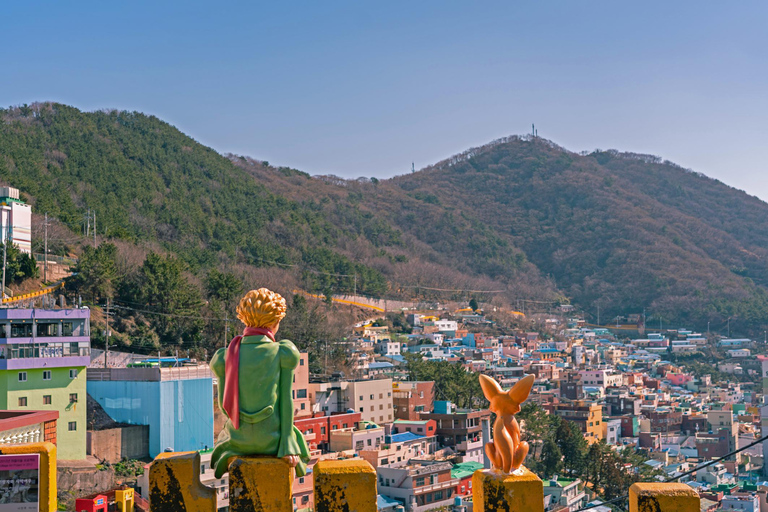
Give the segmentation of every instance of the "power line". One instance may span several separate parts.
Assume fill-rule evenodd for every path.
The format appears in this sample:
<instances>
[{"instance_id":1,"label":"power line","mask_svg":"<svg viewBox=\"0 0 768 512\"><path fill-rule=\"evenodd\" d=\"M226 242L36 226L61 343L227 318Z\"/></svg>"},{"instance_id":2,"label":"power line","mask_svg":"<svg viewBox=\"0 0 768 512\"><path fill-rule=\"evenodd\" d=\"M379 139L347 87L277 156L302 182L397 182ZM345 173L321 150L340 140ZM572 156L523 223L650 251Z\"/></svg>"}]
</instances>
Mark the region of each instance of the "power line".
<instances>
[{"instance_id":1,"label":"power line","mask_svg":"<svg viewBox=\"0 0 768 512\"><path fill-rule=\"evenodd\" d=\"M700 470L713 465L756 445L765 441L768 440L768 434L762 437L749 444L731 452L721 457L712 460L674 477L664 480L663 483L670 483L692 474ZM628 494L625 494L614 499L584 507L577 510L576 512L581 512L605 505L613 504L628 498Z\"/></svg>"}]
</instances>

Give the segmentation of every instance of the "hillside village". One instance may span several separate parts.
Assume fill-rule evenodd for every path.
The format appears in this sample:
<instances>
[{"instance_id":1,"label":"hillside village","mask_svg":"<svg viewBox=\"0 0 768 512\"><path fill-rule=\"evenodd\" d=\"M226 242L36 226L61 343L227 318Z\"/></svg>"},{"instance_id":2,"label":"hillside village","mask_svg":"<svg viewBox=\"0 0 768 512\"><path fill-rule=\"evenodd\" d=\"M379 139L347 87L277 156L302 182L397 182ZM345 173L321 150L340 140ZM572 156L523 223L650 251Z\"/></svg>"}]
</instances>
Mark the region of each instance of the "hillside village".
<instances>
[{"instance_id":1,"label":"hillside village","mask_svg":"<svg viewBox=\"0 0 768 512\"><path fill-rule=\"evenodd\" d=\"M481 395L465 389L451 390L445 379L420 380L418 375L448 365L475 379L478 372L495 377L506 389L526 374L536 375L535 387L520 418L534 448L527 464L544 479L546 511L573 511L612 498L608 471L597 484L588 464L595 457L613 463L621 482L678 477L701 495L703 509L758 511L766 496L762 446L755 446L695 472L698 465L727 455L755 441L762 430L760 408L768 363L763 344L749 339L732 339L680 329L628 337L605 328L588 327L568 309L544 319L540 331L511 330L495 336L485 333L494 322L480 311L466 307L455 310L406 311L356 325L346 347L353 374L310 375L307 354L302 354L293 387L295 424L304 434L312 451L310 467L320 460L361 458L376 468L379 511L465 510L471 503L471 477L475 470L489 466L482 447L490 434L491 415ZM15 442L46 438L61 445L60 471L86 471L89 461L101 466L154 457L165 451L200 451L204 483L217 489L220 511L228 508L228 479L215 480L208 462L220 422L214 401L216 384L206 363L178 357L150 357L117 352L107 354L90 347L91 322L88 308L2 308L4 380L23 383L3 395L6 411L0 421L0 440ZM294 510L314 509L312 472L293 483ZM671 362L704 351L723 355L716 365L717 379L683 362ZM148 462L135 479L124 478L137 492L137 507L148 497ZM548 438L536 428L542 417L558 419L557 431ZM82 478L68 490L76 494L110 491L95 488ZM580 464L569 459L568 447L583 452ZM398 318L399 329L386 325L386 318ZM70 407L88 396L89 407ZM551 450L563 459L551 463ZM28 351L18 337L30 339ZM460 405L454 397L471 395ZM50 370L36 370L42 360Z\"/></svg>"}]
</instances>

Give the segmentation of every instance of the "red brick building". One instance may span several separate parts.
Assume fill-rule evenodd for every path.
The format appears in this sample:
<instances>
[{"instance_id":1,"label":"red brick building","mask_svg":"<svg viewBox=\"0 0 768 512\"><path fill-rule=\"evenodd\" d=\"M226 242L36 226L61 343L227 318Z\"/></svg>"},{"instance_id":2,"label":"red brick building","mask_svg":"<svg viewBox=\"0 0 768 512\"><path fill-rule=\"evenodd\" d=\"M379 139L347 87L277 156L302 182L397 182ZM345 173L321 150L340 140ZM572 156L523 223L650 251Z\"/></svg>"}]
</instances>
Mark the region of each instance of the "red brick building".
<instances>
[{"instance_id":1,"label":"red brick building","mask_svg":"<svg viewBox=\"0 0 768 512\"><path fill-rule=\"evenodd\" d=\"M354 428L361 419L361 414L358 412L347 413L328 415L323 415L312 417L295 419L294 424L304 435L309 447L313 450L317 449L327 451L330 443L330 432L337 429Z\"/></svg>"},{"instance_id":2,"label":"red brick building","mask_svg":"<svg viewBox=\"0 0 768 512\"><path fill-rule=\"evenodd\" d=\"M393 399L394 415L395 419L410 420L419 420L421 412L432 412L434 405L434 381L414 381L400 382L396 381L392 383L393 389Z\"/></svg>"}]
</instances>

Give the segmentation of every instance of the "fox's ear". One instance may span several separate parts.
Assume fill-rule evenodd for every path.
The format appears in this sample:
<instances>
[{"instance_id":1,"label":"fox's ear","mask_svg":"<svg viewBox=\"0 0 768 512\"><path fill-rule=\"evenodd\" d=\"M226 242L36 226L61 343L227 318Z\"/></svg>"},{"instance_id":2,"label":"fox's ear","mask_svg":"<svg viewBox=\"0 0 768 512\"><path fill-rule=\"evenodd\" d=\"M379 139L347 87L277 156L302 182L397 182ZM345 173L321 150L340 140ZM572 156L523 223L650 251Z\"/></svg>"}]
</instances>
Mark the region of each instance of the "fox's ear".
<instances>
[{"instance_id":1,"label":"fox's ear","mask_svg":"<svg viewBox=\"0 0 768 512\"><path fill-rule=\"evenodd\" d=\"M520 404L528 398L535 380L535 376L533 374L529 374L516 383L508 392L508 394L512 400L518 404Z\"/></svg>"},{"instance_id":2,"label":"fox's ear","mask_svg":"<svg viewBox=\"0 0 768 512\"><path fill-rule=\"evenodd\" d=\"M504 392L500 386L494 379L483 374L479 374L479 381L483 392L486 398L490 401L496 396L501 394Z\"/></svg>"}]
</instances>

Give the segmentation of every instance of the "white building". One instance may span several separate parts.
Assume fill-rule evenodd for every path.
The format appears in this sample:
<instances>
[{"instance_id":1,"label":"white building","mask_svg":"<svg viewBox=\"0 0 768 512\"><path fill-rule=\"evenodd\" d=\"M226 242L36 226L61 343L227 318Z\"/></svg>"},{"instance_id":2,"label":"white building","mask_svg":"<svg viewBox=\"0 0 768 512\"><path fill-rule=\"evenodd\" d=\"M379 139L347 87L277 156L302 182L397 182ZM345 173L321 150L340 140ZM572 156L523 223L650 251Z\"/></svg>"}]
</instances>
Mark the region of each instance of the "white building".
<instances>
[{"instance_id":1,"label":"white building","mask_svg":"<svg viewBox=\"0 0 768 512\"><path fill-rule=\"evenodd\" d=\"M623 383L623 376L606 369L601 369L597 370L581 370L579 373L582 385L589 385L603 387L621 386Z\"/></svg>"},{"instance_id":2,"label":"white building","mask_svg":"<svg viewBox=\"0 0 768 512\"><path fill-rule=\"evenodd\" d=\"M4 243L9 235L11 240L23 253L31 254L32 250L31 239L31 207L20 200L19 190L11 187L0 187L0 242Z\"/></svg>"},{"instance_id":3,"label":"white building","mask_svg":"<svg viewBox=\"0 0 768 512\"><path fill-rule=\"evenodd\" d=\"M760 501L757 493L751 493L747 494L725 495L721 501L721 510L733 510L745 512L760 512Z\"/></svg>"}]
</instances>

